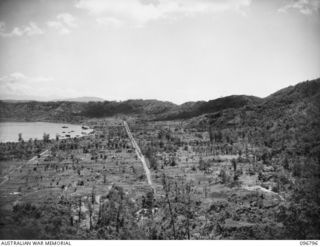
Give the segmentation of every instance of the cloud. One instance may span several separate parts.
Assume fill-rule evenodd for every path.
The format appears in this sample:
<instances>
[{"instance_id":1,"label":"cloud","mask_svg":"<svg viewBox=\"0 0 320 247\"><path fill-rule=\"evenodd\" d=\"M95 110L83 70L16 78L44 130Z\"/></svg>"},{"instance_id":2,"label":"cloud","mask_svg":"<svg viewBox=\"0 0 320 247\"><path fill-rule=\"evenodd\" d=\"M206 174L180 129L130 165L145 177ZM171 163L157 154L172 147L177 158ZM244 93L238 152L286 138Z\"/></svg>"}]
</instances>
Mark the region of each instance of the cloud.
<instances>
[{"instance_id":1,"label":"cloud","mask_svg":"<svg viewBox=\"0 0 320 247\"><path fill-rule=\"evenodd\" d=\"M70 30L78 27L78 23L77 25L76 20L71 14L68 13L62 13L58 15L57 16L55 21L49 21L47 22L47 26L55 29L61 34L68 34L71 32Z\"/></svg>"},{"instance_id":2,"label":"cloud","mask_svg":"<svg viewBox=\"0 0 320 247\"><path fill-rule=\"evenodd\" d=\"M107 0L109 1L101 0L80 0L76 5L77 8L86 10L91 14L100 18L96 20L101 23L101 18L103 17L114 18L125 23L133 24L138 26L142 26L151 21L168 18L175 19L178 17L184 17L193 16L199 14L223 12L231 10L241 13L243 7L247 7L251 4L251 0Z\"/></svg>"},{"instance_id":3,"label":"cloud","mask_svg":"<svg viewBox=\"0 0 320 247\"><path fill-rule=\"evenodd\" d=\"M52 83L54 81L53 78L49 77L30 77L18 72L17 72L1 77L0 78L0 85L1 97L4 98L13 97L21 95L33 95L40 94L41 88L44 88L46 84ZM42 96L44 95L39 95Z\"/></svg>"},{"instance_id":4,"label":"cloud","mask_svg":"<svg viewBox=\"0 0 320 247\"><path fill-rule=\"evenodd\" d=\"M28 25L20 27L14 27L11 32L6 32L6 26L4 22L1 22L0 25L0 36L3 37L15 37L28 36L39 35L44 34L44 31L38 27L36 23L32 22L31 21Z\"/></svg>"},{"instance_id":5,"label":"cloud","mask_svg":"<svg viewBox=\"0 0 320 247\"><path fill-rule=\"evenodd\" d=\"M3 99L10 99L8 98L17 99L29 99L27 98L39 99L60 98L61 96L66 97L66 96L71 97L78 95L73 89L61 88L56 86L56 82L53 77L37 76L28 76L18 72L17 72L1 77L0 78L0 97Z\"/></svg>"},{"instance_id":6,"label":"cloud","mask_svg":"<svg viewBox=\"0 0 320 247\"><path fill-rule=\"evenodd\" d=\"M55 29L61 34L69 34L70 32L70 30L64 26L61 22L55 21L48 21L47 23L48 27L54 28Z\"/></svg>"},{"instance_id":7,"label":"cloud","mask_svg":"<svg viewBox=\"0 0 320 247\"><path fill-rule=\"evenodd\" d=\"M278 9L279 12L286 13L291 9L294 9L305 15L310 15L313 13L319 12L320 10L320 1L318 0L292 0L292 1L284 6Z\"/></svg>"},{"instance_id":8,"label":"cloud","mask_svg":"<svg viewBox=\"0 0 320 247\"><path fill-rule=\"evenodd\" d=\"M108 28L119 28L123 26L124 26L124 22L123 21L113 17L98 17L100 18L96 18L97 23L105 26Z\"/></svg>"},{"instance_id":9,"label":"cloud","mask_svg":"<svg viewBox=\"0 0 320 247\"><path fill-rule=\"evenodd\" d=\"M58 15L57 18L60 22L64 23L67 27L72 28L76 28L78 26L76 22L76 20L71 14L67 13L62 13Z\"/></svg>"},{"instance_id":10,"label":"cloud","mask_svg":"<svg viewBox=\"0 0 320 247\"><path fill-rule=\"evenodd\" d=\"M31 77L27 76L22 73L18 72L17 72L1 77L0 78L1 85L5 85L9 86L14 85L19 85L34 84L49 83L54 81L55 80L51 77L45 77L41 76L35 77Z\"/></svg>"}]
</instances>

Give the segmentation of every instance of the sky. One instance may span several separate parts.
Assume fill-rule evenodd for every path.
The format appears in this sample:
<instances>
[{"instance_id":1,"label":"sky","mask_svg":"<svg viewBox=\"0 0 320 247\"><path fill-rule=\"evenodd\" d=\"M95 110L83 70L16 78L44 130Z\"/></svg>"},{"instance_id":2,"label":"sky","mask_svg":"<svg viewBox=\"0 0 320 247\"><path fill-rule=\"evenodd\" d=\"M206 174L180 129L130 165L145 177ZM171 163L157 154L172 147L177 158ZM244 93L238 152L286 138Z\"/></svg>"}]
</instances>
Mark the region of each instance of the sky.
<instances>
[{"instance_id":1,"label":"sky","mask_svg":"<svg viewBox=\"0 0 320 247\"><path fill-rule=\"evenodd\" d=\"M88 96L100 97L106 100L153 99L169 101L179 104L189 101L208 100L235 94L243 94L264 97L284 87L320 77L320 0L0 0L0 99L18 99L49 100Z\"/></svg>"}]
</instances>

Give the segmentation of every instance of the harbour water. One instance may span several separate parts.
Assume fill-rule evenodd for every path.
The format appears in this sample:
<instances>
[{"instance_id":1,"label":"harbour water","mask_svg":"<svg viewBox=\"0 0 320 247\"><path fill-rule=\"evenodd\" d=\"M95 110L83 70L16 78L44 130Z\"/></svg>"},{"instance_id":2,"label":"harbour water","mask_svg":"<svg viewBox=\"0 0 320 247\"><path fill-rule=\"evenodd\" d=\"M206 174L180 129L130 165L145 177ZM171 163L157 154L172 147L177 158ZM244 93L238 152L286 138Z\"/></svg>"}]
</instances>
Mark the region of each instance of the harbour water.
<instances>
[{"instance_id":1,"label":"harbour water","mask_svg":"<svg viewBox=\"0 0 320 247\"><path fill-rule=\"evenodd\" d=\"M60 139L67 138L79 137L88 134L93 130L82 125L70 124L55 123L45 122L0 122L0 142L17 142L19 138L19 133L21 133L23 140L28 141L30 138L39 140L43 138L44 133L49 134L51 139L55 139L58 134Z\"/></svg>"}]
</instances>

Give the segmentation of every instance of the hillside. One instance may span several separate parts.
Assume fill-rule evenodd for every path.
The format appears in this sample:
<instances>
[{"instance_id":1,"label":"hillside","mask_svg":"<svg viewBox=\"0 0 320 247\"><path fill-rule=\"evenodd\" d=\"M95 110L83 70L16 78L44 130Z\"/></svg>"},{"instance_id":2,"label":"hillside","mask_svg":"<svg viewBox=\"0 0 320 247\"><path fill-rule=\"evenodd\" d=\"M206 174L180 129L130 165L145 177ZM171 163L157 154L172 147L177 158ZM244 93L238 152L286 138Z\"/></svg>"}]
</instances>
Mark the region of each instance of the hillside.
<instances>
[{"instance_id":1,"label":"hillside","mask_svg":"<svg viewBox=\"0 0 320 247\"><path fill-rule=\"evenodd\" d=\"M86 103L72 102L39 102L35 101L11 103L0 101L0 121L42 121L65 122L72 122L79 121L81 118L80 114L83 110Z\"/></svg>"},{"instance_id":2,"label":"hillside","mask_svg":"<svg viewBox=\"0 0 320 247\"><path fill-rule=\"evenodd\" d=\"M246 105L238 110L232 109L224 110L214 114L208 114L203 122L207 123L215 129L234 128L244 128L252 137L252 139L260 139L260 142L269 147L279 151L285 150L288 148L294 148L301 153L320 153L320 100L320 79L308 81L281 90L263 99L260 103L253 105Z\"/></svg>"},{"instance_id":3,"label":"hillside","mask_svg":"<svg viewBox=\"0 0 320 247\"><path fill-rule=\"evenodd\" d=\"M154 100L128 100L119 102L115 101L101 101L79 102L73 101L40 102L34 101L20 102L0 101L0 121L7 121L9 120L20 121L78 121L85 118L94 118L109 117L117 115L130 115L142 117L149 120L165 120L186 119L196 117L205 114L211 114L211 118L215 119L215 113L225 111L224 116L217 121L225 125L226 115L231 114L228 123L229 125L233 121L237 122L241 113L245 118L240 121L249 121L248 124L252 124L263 119L271 114L272 118L283 118L283 111L288 112L293 107L304 107L308 102L316 100L319 89L319 79L314 81L304 82L281 90L263 99L254 96L238 95L234 95L207 101L188 102L181 105L177 105L169 102ZM236 112L237 118L231 115ZM234 111L235 109L240 109L240 111Z\"/></svg>"},{"instance_id":4,"label":"hillside","mask_svg":"<svg viewBox=\"0 0 320 247\"><path fill-rule=\"evenodd\" d=\"M165 114L159 117L159 119L173 120L174 119L185 119L197 116L208 113L212 113L231 108L239 108L248 105L256 104L262 102L262 99L253 96L239 95L232 95L230 96L224 97L213 100L208 101L188 102L183 104L178 107L173 109Z\"/></svg>"},{"instance_id":5,"label":"hillside","mask_svg":"<svg viewBox=\"0 0 320 247\"><path fill-rule=\"evenodd\" d=\"M230 96L209 101L188 102L181 105L177 105L169 102L154 100L129 100L121 102L111 101L95 101L86 102L66 101L44 102L33 101L23 102L16 102L0 101L0 121L6 121L10 120L19 121L77 121L84 118L92 118L109 117L121 114L129 115L133 115L149 119L162 120L184 119L189 118L230 108L238 108L247 105L255 104L262 99L250 96L238 95L240 96Z\"/></svg>"},{"instance_id":6,"label":"hillside","mask_svg":"<svg viewBox=\"0 0 320 247\"><path fill-rule=\"evenodd\" d=\"M247 105L238 109L227 109L211 114L204 115L190 120L188 125L192 128L209 129L209 133L212 143L223 143L227 146L241 145L245 147L245 157L249 149L254 147L254 154L257 158L258 164L269 167L261 170L257 177L266 189L273 183L278 184L274 191L281 191L287 194L286 199L278 208L277 221L284 225L286 239L319 238L318 231L319 227L320 181L320 79L311 81L307 81L281 90L267 97L260 103L253 105ZM268 173L267 168L274 171ZM249 211L244 215L249 215Z\"/></svg>"}]
</instances>

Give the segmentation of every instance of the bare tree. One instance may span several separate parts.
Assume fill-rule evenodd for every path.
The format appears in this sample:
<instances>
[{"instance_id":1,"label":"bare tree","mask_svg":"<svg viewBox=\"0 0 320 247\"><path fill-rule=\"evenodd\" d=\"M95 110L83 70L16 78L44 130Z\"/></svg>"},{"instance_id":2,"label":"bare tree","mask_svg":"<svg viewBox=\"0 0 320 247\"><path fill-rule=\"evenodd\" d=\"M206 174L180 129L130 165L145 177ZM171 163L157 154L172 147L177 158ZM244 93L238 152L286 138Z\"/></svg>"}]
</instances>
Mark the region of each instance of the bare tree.
<instances>
[{"instance_id":1,"label":"bare tree","mask_svg":"<svg viewBox=\"0 0 320 247\"><path fill-rule=\"evenodd\" d=\"M173 234L174 239L176 239L176 235L175 220L175 216L173 210L173 208L171 204L169 196L170 192L170 183L168 182L166 177L164 173L163 175L162 180L163 187L165 194L166 202L168 206L169 211L171 220L170 219L170 224L172 228Z\"/></svg>"}]
</instances>

